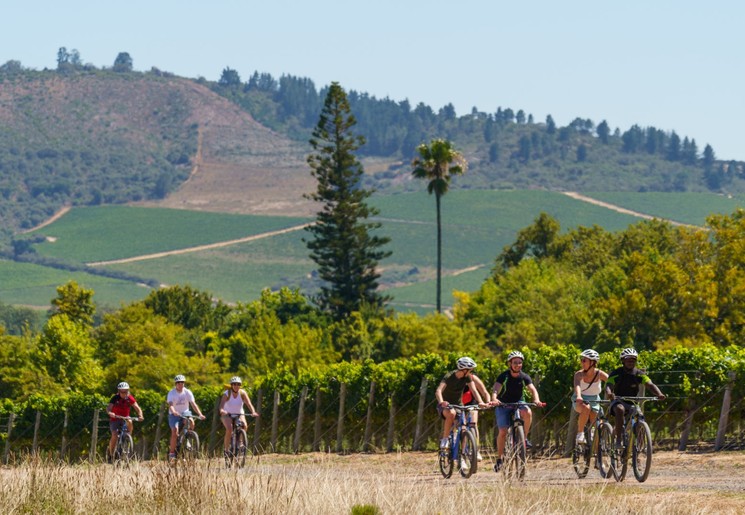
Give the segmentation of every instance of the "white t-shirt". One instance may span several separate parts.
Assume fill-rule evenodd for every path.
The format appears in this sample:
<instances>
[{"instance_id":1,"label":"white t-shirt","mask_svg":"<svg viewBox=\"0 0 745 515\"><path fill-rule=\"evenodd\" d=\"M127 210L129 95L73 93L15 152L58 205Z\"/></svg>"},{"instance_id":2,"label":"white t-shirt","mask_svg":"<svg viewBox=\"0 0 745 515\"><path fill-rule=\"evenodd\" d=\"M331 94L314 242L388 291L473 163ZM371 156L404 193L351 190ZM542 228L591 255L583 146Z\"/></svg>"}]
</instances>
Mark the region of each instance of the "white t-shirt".
<instances>
[{"instance_id":1,"label":"white t-shirt","mask_svg":"<svg viewBox=\"0 0 745 515\"><path fill-rule=\"evenodd\" d=\"M175 411L179 414L183 414L183 412L190 409L190 403L195 401L194 397L191 391L185 387L180 393L174 388L167 394L167 402L173 405Z\"/></svg>"},{"instance_id":2,"label":"white t-shirt","mask_svg":"<svg viewBox=\"0 0 745 515\"><path fill-rule=\"evenodd\" d=\"M244 403L239 391L238 395L234 397L231 390L225 390L224 395L228 397L225 403L224 402L223 409L229 414L244 414L243 407Z\"/></svg>"}]
</instances>

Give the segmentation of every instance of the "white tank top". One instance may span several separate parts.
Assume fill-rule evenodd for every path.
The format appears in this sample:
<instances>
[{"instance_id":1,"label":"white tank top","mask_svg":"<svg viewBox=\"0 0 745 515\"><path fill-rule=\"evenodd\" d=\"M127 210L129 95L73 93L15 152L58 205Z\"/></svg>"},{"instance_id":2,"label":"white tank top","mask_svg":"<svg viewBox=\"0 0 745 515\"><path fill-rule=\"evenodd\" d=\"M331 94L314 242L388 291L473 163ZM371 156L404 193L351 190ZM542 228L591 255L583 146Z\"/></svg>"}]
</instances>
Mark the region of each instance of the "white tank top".
<instances>
[{"instance_id":1,"label":"white tank top","mask_svg":"<svg viewBox=\"0 0 745 515\"><path fill-rule=\"evenodd\" d=\"M240 393L235 398L230 390L226 390L224 395L227 395L228 399L224 404L223 409L229 414L243 414L243 400Z\"/></svg>"},{"instance_id":2,"label":"white tank top","mask_svg":"<svg viewBox=\"0 0 745 515\"><path fill-rule=\"evenodd\" d=\"M597 377L593 383L588 383L583 380L585 379L580 379L580 389L582 395L600 395L602 388L602 382Z\"/></svg>"}]
</instances>

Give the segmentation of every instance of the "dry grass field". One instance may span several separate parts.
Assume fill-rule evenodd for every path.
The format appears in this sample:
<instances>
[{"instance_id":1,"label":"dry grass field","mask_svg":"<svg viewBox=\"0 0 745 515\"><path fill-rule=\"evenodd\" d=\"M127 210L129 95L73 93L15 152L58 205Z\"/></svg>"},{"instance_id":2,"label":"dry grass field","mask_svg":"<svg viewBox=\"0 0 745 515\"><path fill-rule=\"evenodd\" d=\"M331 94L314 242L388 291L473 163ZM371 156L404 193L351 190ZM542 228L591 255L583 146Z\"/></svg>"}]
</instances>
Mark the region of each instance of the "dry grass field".
<instances>
[{"instance_id":1,"label":"dry grass field","mask_svg":"<svg viewBox=\"0 0 745 515\"><path fill-rule=\"evenodd\" d=\"M738 513L745 511L745 453L739 452L697 454L670 452L656 453L648 482L638 484L632 476L622 483L603 480L592 471L585 480L576 479L568 459L531 460L525 481L512 483L492 471L489 457L483 463L483 469L469 479L454 476L444 480L437 470L436 455L427 453L337 455L333 454L267 455L251 458L244 470L225 470L219 460L203 461L192 467L170 468L162 462L146 462L123 470L104 465L61 466L27 463L21 467L0 469L0 513L300 513L304 514L387 513L641 513L667 514Z\"/></svg>"}]
</instances>

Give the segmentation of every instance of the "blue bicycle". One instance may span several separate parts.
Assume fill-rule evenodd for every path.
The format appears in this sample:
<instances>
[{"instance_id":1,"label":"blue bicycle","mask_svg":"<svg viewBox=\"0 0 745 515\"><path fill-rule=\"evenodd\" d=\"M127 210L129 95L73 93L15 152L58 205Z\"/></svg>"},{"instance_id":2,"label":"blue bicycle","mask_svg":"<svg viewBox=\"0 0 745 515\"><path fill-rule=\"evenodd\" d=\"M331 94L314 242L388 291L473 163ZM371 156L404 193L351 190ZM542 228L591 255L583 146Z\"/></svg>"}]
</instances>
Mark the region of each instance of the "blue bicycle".
<instances>
[{"instance_id":1,"label":"blue bicycle","mask_svg":"<svg viewBox=\"0 0 745 515\"><path fill-rule=\"evenodd\" d=\"M478 462L478 443L472 423L471 412L481 409L477 406L473 405L449 405L448 408L456 410L456 418L451 429L448 439L448 447L439 450L439 467L443 477L450 478L457 462L461 477L468 478L477 472Z\"/></svg>"}]
</instances>

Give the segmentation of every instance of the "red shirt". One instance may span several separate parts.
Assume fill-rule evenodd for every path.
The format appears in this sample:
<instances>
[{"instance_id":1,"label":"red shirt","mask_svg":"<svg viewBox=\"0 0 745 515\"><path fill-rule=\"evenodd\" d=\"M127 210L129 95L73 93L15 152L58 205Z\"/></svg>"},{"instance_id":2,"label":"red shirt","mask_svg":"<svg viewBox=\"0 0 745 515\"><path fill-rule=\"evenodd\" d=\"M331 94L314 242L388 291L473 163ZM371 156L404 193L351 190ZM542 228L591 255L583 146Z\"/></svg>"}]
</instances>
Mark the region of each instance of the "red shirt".
<instances>
[{"instance_id":1,"label":"red shirt","mask_svg":"<svg viewBox=\"0 0 745 515\"><path fill-rule=\"evenodd\" d=\"M130 416L130 407L136 403L135 398L130 394L126 397L122 398L119 394L115 394L108 403L112 405L112 412L117 415L122 416ZM117 419L109 417L111 421L116 420Z\"/></svg>"}]
</instances>

